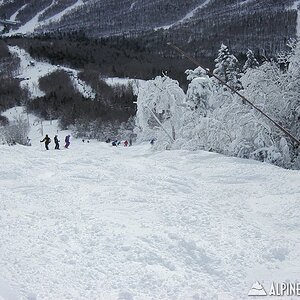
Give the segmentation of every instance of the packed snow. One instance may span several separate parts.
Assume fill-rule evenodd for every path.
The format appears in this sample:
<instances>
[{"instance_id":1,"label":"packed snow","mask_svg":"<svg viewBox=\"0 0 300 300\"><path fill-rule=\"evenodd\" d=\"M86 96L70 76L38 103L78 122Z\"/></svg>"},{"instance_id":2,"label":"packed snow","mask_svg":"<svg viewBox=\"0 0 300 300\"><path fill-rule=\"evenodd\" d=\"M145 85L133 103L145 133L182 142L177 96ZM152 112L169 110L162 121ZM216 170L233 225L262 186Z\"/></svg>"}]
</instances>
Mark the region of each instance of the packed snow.
<instances>
[{"instance_id":1,"label":"packed snow","mask_svg":"<svg viewBox=\"0 0 300 300\"><path fill-rule=\"evenodd\" d=\"M92 88L83 81L78 78L79 71L67 67L54 65L46 62L38 61L32 58L25 50L20 48L16 46L9 46L10 52L17 55L20 59L20 63L19 74L16 74L18 78L21 78L21 87L26 88L29 92L32 99L39 97L44 96L44 92L40 90L39 85L39 79L54 72L58 70L62 70L66 71L69 75L74 86L84 97L88 98L95 99L95 93Z\"/></svg>"},{"instance_id":2,"label":"packed snow","mask_svg":"<svg viewBox=\"0 0 300 300\"><path fill-rule=\"evenodd\" d=\"M31 126L32 147L0 145L1 166L0 181L0 299L121 299L125 300L172 299L188 300L203 299L249 299L248 292L256 281L267 284L274 280L278 282L289 280L294 281L300 278L300 242L299 229L300 171L285 170L268 164L224 156L204 151L154 151L149 144L134 145L128 148L92 141L88 143L72 138L70 150L63 149L63 139L68 132L58 131L62 150L55 152L52 141L50 151L46 151L40 143L41 136L39 126ZM49 133L52 140L58 129L55 121L51 127L49 121L43 133ZM8 110L5 115L12 119L23 112L22 108ZM29 114L29 123L33 125L37 119Z\"/></svg>"}]
</instances>

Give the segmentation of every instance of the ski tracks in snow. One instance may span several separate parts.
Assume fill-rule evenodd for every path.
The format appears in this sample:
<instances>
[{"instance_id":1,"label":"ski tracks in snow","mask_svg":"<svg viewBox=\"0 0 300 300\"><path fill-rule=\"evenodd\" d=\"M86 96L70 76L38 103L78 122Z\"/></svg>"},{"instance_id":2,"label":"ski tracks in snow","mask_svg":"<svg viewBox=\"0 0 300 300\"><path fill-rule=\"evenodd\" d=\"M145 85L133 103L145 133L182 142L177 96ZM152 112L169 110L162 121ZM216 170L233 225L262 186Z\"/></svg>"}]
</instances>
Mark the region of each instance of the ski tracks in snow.
<instances>
[{"instance_id":1,"label":"ski tracks in snow","mask_svg":"<svg viewBox=\"0 0 300 300\"><path fill-rule=\"evenodd\" d=\"M298 183L299 173L245 160L223 157L214 153L180 151L152 152L148 145L116 148L109 145L93 142L87 144L74 140L69 150L43 152L37 147L0 147L4 165L0 179L1 186L0 201L1 274L24 298L34 294L38 299L214 299L247 299L247 293L253 282L252 274L260 275L270 272L279 277L288 278L291 268L299 276L300 267L294 265L300 253L296 246L299 241L297 233L300 223L297 216L297 201L300 192Z\"/></svg>"}]
</instances>

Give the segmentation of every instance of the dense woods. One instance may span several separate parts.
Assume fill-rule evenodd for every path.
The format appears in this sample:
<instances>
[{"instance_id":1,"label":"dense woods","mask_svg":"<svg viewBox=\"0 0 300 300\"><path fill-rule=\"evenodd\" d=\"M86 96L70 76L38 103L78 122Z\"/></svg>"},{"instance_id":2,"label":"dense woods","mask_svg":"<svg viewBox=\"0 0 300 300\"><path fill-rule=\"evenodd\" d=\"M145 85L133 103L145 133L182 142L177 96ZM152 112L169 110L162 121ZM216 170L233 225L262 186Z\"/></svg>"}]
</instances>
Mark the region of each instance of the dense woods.
<instances>
[{"instance_id":1,"label":"dense woods","mask_svg":"<svg viewBox=\"0 0 300 300\"><path fill-rule=\"evenodd\" d=\"M98 39L87 38L82 32L75 32L71 34L45 35L33 38L14 38L7 40L10 45L17 45L25 49L34 58L48 61L52 64L68 65L74 68L89 70L95 70L104 76L119 77L125 77L143 79L150 79L162 73L162 71L166 72L184 84L186 81L183 73L190 65L183 57L173 57L151 53L138 39L127 39L123 37L114 37Z\"/></svg>"},{"instance_id":2,"label":"dense woods","mask_svg":"<svg viewBox=\"0 0 300 300\"><path fill-rule=\"evenodd\" d=\"M14 77L19 67L19 59L11 55L5 42L0 40L0 112L5 110L16 105L20 105L24 101L28 98L27 92L21 89L19 80Z\"/></svg>"}]
</instances>

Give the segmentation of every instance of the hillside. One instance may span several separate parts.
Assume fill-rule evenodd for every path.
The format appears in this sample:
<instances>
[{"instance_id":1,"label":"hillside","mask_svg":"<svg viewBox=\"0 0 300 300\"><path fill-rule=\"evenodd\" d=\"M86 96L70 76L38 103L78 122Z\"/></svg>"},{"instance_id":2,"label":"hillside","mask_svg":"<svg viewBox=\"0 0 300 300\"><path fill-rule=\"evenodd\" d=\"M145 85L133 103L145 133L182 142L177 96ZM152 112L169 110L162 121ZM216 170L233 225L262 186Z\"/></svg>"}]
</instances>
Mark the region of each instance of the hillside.
<instances>
[{"instance_id":1,"label":"hillside","mask_svg":"<svg viewBox=\"0 0 300 300\"><path fill-rule=\"evenodd\" d=\"M95 0L86 1L78 0L59 1L45 0L41 1L31 0L13 0L0 6L3 16L12 20L17 20L21 22L20 28L13 31L15 33L35 32L40 34L46 32L70 32L79 31L84 32L90 37L96 38L117 35L128 37L139 37L144 44L155 52L160 53L168 53L168 49L163 46L168 41L174 42L198 56L212 57L222 42L227 44L237 53L243 52L250 48L261 55L273 56L279 51L284 49L288 39L297 36L297 1L289 0L268 0L264 1L254 0L227 0L222 2L215 0L170 1L160 0L148 0L140 1L126 0L122 1L112 0L99 1Z\"/></svg>"}]
</instances>

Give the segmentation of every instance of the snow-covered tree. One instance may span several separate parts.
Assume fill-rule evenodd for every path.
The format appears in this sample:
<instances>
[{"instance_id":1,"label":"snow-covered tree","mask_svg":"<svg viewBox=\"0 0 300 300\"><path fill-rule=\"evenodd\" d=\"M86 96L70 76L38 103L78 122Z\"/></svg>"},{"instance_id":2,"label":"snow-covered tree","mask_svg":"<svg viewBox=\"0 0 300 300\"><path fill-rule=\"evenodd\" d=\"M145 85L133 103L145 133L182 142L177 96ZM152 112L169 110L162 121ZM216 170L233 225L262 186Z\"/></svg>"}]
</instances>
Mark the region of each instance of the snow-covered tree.
<instances>
[{"instance_id":1,"label":"snow-covered tree","mask_svg":"<svg viewBox=\"0 0 300 300\"><path fill-rule=\"evenodd\" d=\"M20 144L23 145L27 145L27 138L29 131L29 125L27 120L22 118L23 117L16 117L13 122L10 123L1 128L2 134L1 134L4 141L6 143L10 145Z\"/></svg>"},{"instance_id":2,"label":"snow-covered tree","mask_svg":"<svg viewBox=\"0 0 300 300\"><path fill-rule=\"evenodd\" d=\"M230 52L227 46L223 44L222 44L219 50L217 58L215 60L215 68L213 72L214 74L225 82L231 87L237 89L241 89L241 84L239 79L240 77L240 71L238 65L238 59L232 54Z\"/></svg>"},{"instance_id":3,"label":"snow-covered tree","mask_svg":"<svg viewBox=\"0 0 300 300\"><path fill-rule=\"evenodd\" d=\"M186 102L192 110L197 110L198 115L206 116L209 108L210 104L211 95L213 90L213 83L205 73L202 68L198 67L197 69L193 70L186 70L187 79L191 81L188 88L187 94L187 98Z\"/></svg>"},{"instance_id":4,"label":"snow-covered tree","mask_svg":"<svg viewBox=\"0 0 300 300\"><path fill-rule=\"evenodd\" d=\"M246 54L247 58L247 59L243 67L243 72L245 72L249 69L253 69L258 67L259 65L259 64L257 60L254 55L253 51L249 49L248 50Z\"/></svg>"},{"instance_id":5,"label":"snow-covered tree","mask_svg":"<svg viewBox=\"0 0 300 300\"><path fill-rule=\"evenodd\" d=\"M202 149L244 158L250 158L275 164L279 166L290 168L300 168L300 155L295 143L267 118L257 110L247 103L243 103L241 98L227 89L222 88L213 78L209 78L202 69L198 69L185 71L190 82L186 95L181 90L178 83L166 77L159 77L147 83L139 94L137 120L139 138L145 139L158 138L157 144L165 149L167 140L168 147L193 150ZM269 117L289 131L296 138L300 139L300 46L297 46L293 55L287 72L283 73L277 64L273 62L266 62L260 66L249 68L241 77L243 89L239 91L256 106L266 113ZM219 68L215 72L217 76L228 75L230 67L220 62ZM226 63L231 60L224 54L228 53L224 44L222 47ZM168 137L173 135L176 139L174 143L170 143ZM249 65L256 66L252 59L249 53ZM159 123L163 125L163 130Z\"/></svg>"},{"instance_id":6,"label":"snow-covered tree","mask_svg":"<svg viewBox=\"0 0 300 300\"><path fill-rule=\"evenodd\" d=\"M286 45L289 49L289 51L282 51L278 53L276 58L277 62L281 68L284 72L287 72L291 59L295 54L295 53L297 46L297 40L295 39L289 39Z\"/></svg>"},{"instance_id":7,"label":"snow-covered tree","mask_svg":"<svg viewBox=\"0 0 300 300\"><path fill-rule=\"evenodd\" d=\"M162 147L169 147L170 142L176 139L177 133L181 127L182 123L182 118L183 106L185 103L185 95L178 82L166 76L162 77L157 77L153 80L147 82L140 90L137 101L136 130L137 136L139 140L149 140L153 138L160 140Z\"/></svg>"}]
</instances>

